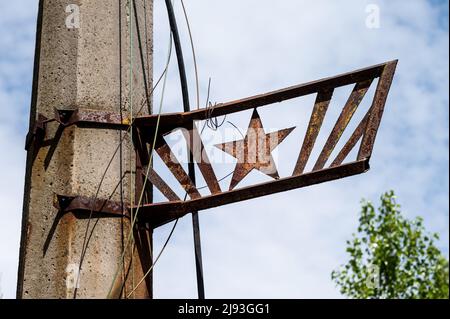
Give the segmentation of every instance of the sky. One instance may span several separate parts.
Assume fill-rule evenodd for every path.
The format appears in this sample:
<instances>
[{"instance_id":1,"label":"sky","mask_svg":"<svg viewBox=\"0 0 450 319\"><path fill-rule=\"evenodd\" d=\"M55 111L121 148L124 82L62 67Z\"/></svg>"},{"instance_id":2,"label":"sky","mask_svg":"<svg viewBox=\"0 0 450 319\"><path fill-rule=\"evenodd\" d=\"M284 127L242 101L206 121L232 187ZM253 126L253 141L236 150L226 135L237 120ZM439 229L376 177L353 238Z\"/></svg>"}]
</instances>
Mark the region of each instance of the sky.
<instances>
[{"instance_id":1,"label":"sky","mask_svg":"<svg viewBox=\"0 0 450 319\"><path fill-rule=\"evenodd\" d=\"M448 153L449 97L448 2L419 0L376 0L314 1L286 0L280 1L258 0L185 0L193 33L200 78L201 102L205 103L208 79L212 78L211 101L223 102L317 79L396 59L399 63L376 143L369 173L358 176L204 211L200 215L206 297L212 298L342 298L331 279L330 272L346 262L345 243L356 229L361 198L365 198L377 204L381 193L394 189L407 218L423 216L428 230L441 236L438 246L448 256L449 228L449 162ZM27 130L32 78L37 0L17 0L0 2L0 141L3 153L0 159L0 204L0 293L5 298L14 298L16 286L25 161L24 141ZM191 218L181 219L168 246L155 268L155 298L196 298L196 287ZM264 127L270 132L296 125L296 129L277 149L277 164L280 175L287 176L292 171L298 152L298 144L304 133L314 100L314 95L259 110ZM169 35L167 17L162 0L155 2L154 77L159 77L165 63ZM171 63L163 112L182 111L177 66ZM317 143L323 143L352 88L346 87L337 90ZM185 52L192 102L195 90L193 61L179 0L174 0ZM232 115L228 119L245 132L252 111ZM159 250L172 227L168 225L155 230L155 252ZM219 177L233 170L234 164L229 158L228 163L214 165ZM258 172L252 172L240 185L270 180ZM379 25L366 24L374 4L379 10ZM357 113L343 139L349 134L363 113ZM213 142L218 135L206 129L205 138ZM373 93L373 88L361 106L363 111ZM235 130L227 122L220 130ZM161 163L156 160L156 169L163 169ZM162 92L158 91L154 97L157 102Z\"/></svg>"}]
</instances>

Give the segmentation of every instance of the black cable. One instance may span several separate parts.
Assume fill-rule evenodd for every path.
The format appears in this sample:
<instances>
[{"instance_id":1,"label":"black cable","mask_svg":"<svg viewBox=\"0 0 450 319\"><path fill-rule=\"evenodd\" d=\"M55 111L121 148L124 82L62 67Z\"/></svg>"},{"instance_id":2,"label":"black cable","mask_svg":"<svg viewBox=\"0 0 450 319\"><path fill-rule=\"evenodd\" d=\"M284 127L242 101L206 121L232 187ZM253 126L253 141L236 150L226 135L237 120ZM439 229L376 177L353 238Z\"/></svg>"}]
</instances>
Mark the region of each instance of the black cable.
<instances>
[{"instance_id":1,"label":"black cable","mask_svg":"<svg viewBox=\"0 0 450 319\"><path fill-rule=\"evenodd\" d=\"M177 56L178 66L180 78L184 112L189 112L190 108L188 88L186 73L180 38L173 6L171 0L165 0L166 4L170 26L174 41L175 48ZM193 228L194 242L196 266L197 279L198 299L205 299L204 287L202 263L201 245L198 212L192 212ZM188 172L189 176L194 184L195 186L195 170L192 153L189 151Z\"/></svg>"}]
</instances>

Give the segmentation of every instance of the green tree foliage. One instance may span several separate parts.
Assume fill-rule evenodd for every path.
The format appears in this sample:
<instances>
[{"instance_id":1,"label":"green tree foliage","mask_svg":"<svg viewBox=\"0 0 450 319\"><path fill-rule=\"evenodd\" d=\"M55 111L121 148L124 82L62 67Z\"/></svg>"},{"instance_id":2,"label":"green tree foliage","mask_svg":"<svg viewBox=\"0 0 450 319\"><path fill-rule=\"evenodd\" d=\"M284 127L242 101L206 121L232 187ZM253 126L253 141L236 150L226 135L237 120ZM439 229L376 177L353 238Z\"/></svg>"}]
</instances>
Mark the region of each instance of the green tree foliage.
<instances>
[{"instance_id":1,"label":"green tree foliage","mask_svg":"<svg viewBox=\"0 0 450 319\"><path fill-rule=\"evenodd\" d=\"M332 278L340 288L341 293L351 298L363 298L434 299L449 298L449 267L448 260L444 258L439 249L435 246L434 241L439 239L437 234L428 234L423 225L423 219L419 217L412 221L403 217L393 191L383 194L380 207L377 212L371 202L362 201L362 209L357 234L353 234L352 240L347 241L347 251L350 256L349 261L338 270L332 271Z\"/></svg>"}]
</instances>

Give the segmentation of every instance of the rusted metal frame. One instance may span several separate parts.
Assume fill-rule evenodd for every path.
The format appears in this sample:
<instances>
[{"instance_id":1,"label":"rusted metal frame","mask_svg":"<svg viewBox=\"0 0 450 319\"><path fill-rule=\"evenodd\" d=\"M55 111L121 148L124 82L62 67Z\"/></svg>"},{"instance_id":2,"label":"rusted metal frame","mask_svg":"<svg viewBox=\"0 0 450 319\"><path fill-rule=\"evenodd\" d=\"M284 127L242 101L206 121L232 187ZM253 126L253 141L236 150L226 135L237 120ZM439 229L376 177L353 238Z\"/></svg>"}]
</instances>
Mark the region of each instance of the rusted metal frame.
<instances>
[{"instance_id":1,"label":"rusted metal frame","mask_svg":"<svg viewBox=\"0 0 450 319\"><path fill-rule=\"evenodd\" d=\"M148 181L146 181L144 170L148 165L151 165L150 158L146 143L143 140L138 128L132 127L133 144L135 153L135 160L134 201L136 206L138 203L145 204L151 204L153 201L153 190ZM136 248L137 256L140 260L142 274L146 273L153 263L152 258L152 246L151 238L152 230L148 223L142 222L133 225L133 241ZM146 277L146 291L151 292L151 277ZM129 212L132 222L136 215L137 209L131 209L128 207ZM142 291L143 295L145 295L145 291ZM142 289L145 287L143 286L138 289ZM130 265L131 268L132 263Z\"/></svg>"},{"instance_id":2,"label":"rusted metal frame","mask_svg":"<svg viewBox=\"0 0 450 319\"><path fill-rule=\"evenodd\" d=\"M200 194L192 180L185 171L181 164L180 164L162 136L158 134L155 149L155 150L166 165L190 197L192 199L201 197L201 194Z\"/></svg>"},{"instance_id":3,"label":"rusted metal frame","mask_svg":"<svg viewBox=\"0 0 450 319\"><path fill-rule=\"evenodd\" d=\"M121 203L116 201L101 199L96 199L88 197L82 196L70 196L55 194L53 204L53 206L63 213L79 211L83 211L87 213L86 217L88 217L91 210L95 213L102 214L109 216L121 217L125 217L129 218L128 208L130 204L125 204L123 208Z\"/></svg>"},{"instance_id":4,"label":"rusted metal frame","mask_svg":"<svg viewBox=\"0 0 450 319\"><path fill-rule=\"evenodd\" d=\"M316 141L324 119L333 95L334 89L325 90L318 93L308 127L305 136L300 153L294 170L293 175L301 175L304 171L304 170Z\"/></svg>"},{"instance_id":5,"label":"rusted metal frame","mask_svg":"<svg viewBox=\"0 0 450 319\"><path fill-rule=\"evenodd\" d=\"M179 198L176 194L155 171L152 167L148 167L148 165L152 165L150 162L150 155L146 144L143 139L143 135L139 133L139 128L134 128L136 133L137 134L133 134L134 140L134 146L137 151L136 156L137 156L136 165L136 178L141 180L140 184L136 186L140 193L144 184L145 184L146 192L148 197L153 195L151 189L151 185L155 186L168 200L173 201L179 200ZM144 182L147 178L147 183Z\"/></svg>"},{"instance_id":6,"label":"rusted metal frame","mask_svg":"<svg viewBox=\"0 0 450 319\"><path fill-rule=\"evenodd\" d=\"M139 131L136 127L132 127L133 133L133 142L135 153L135 203L139 203L143 190L147 196L151 195L148 188L144 190L145 179L145 175L143 170L144 166L149 165L149 158L148 151L146 145L142 140ZM149 202L144 199L144 203Z\"/></svg>"},{"instance_id":7,"label":"rusted metal frame","mask_svg":"<svg viewBox=\"0 0 450 319\"><path fill-rule=\"evenodd\" d=\"M347 127L358 107L365 96L371 85L374 79L370 79L356 84L341 113L333 128L331 133L324 146L313 168L313 171L319 170L323 168L328 160L330 156L340 139L343 133Z\"/></svg>"},{"instance_id":8,"label":"rusted metal frame","mask_svg":"<svg viewBox=\"0 0 450 319\"><path fill-rule=\"evenodd\" d=\"M192 122L188 129L183 129L182 131L185 138L187 142L188 148L190 152L192 157L197 164L212 195L222 192L217 178L208 157L203 143L201 137L195 124Z\"/></svg>"},{"instance_id":9,"label":"rusted metal frame","mask_svg":"<svg viewBox=\"0 0 450 319\"><path fill-rule=\"evenodd\" d=\"M365 159L365 158L370 159L373 151L373 147L384 110L387 99L392 83L398 60L396 60L386 64L379 79L367 125L358 154L358 160Z\"/></svg>"},{"instance_id":10,"label":"rusted metal frame","mask_svg":"<svg viewBox=\"0 0 450 319\"><path fill-rule=\"evenodd\" d=\"M141 206L140 220L148 222L155 228L163 225L178 218L182 217L192 211L198 211L228 204L247 200L294 189L308 186L355 175L366 172L369 168L369 164L368 160L361 160L336 167L308 173L298 176L293 176L276 180L269 182L225 192L196 199L185 201L158 203Z\"/></svg>"},{"instance_id":11,"label":"rusted metal frame","mask_svg":"<svg viewBox=\"0 0 450 319\"><path fill-rule=\"evenodd\" d=\"M225 103L216 104L212 115L207 109L202 109L189 112L179 113L171 113L165 114L160 117L160 127L174 128L183 127L188 123L193 121L204 120L212 116L215 117L221 116L271 104L311 94L317 93L324 90L333 89L379 77L384 70L385 66L394 62L388 62L370 67L315 81L274 91L264 94L254 96L247 98ZM158 120L158 115L149 115L135 118L134 125L141 127L155 127Z\"/></svg>"}]
</instances>

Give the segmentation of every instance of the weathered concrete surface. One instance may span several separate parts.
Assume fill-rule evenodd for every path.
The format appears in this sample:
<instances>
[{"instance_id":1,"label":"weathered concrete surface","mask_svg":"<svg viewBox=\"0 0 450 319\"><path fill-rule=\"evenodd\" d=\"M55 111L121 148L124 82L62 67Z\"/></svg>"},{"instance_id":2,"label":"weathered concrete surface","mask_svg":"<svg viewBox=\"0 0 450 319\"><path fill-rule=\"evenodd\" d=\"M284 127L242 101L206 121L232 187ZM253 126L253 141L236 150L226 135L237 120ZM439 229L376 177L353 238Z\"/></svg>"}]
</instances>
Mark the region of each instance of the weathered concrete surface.
<instances>
[{"instance_id":1,"label":"weathered concrete surface","mask_svg":"<svg viewBox=\"0 0 450 319\"><path fill-rule=\"evenodd\" d=\"M137 36L135 19L130 19L126 1L94 0L41 0L40 7L34 82L30 126L34 123L38 112L52 118L54 108L83 108L122 112L126 118L130 107L129 91L130 79L129 65L133 66L133 107L135 111L144 104L143 113L147 112L147 101L144 78L151 89L152 45L152 0L135 0L141 42ZM60 138L55 138L57 126L52 123L48 128L45 143L33 157L34 148L29 151L27 164L17 298L73 298L73 273L78 267L88 219L78 214L67 214L58 219L58 212L53 206L53 194L94 196L102 176L120 140L120 132L115 130L72 127L64 130ZM83 264L80 283L77 298L105 298L113 280L130 226L127 219L113 218L92 219L91 226L96 225ZM108 170L99 193L99 198L107 198L112 194L112 200L120 200L120 157L118 153ZM130 167L134 165L133 152L128 136L123 144L122 170L125 175L123 190L125 201L130 202ZM80 7L80 29L66 29L66 6L74 3ZM131 289L133 273L136 281L141 278L144 268L149 266L148 260L142 265L136 252L126 289ZM148 297L150 293L143 284L136 293L136 297ZM130 60L130 21L133 21L133 56ZM127 253L127 263L130 257Z\"/></svg>"}]
</instances>

